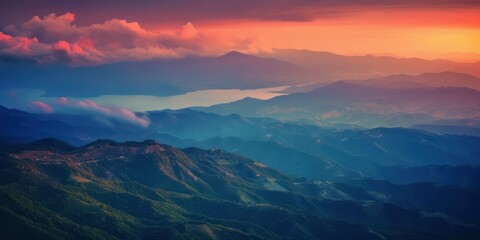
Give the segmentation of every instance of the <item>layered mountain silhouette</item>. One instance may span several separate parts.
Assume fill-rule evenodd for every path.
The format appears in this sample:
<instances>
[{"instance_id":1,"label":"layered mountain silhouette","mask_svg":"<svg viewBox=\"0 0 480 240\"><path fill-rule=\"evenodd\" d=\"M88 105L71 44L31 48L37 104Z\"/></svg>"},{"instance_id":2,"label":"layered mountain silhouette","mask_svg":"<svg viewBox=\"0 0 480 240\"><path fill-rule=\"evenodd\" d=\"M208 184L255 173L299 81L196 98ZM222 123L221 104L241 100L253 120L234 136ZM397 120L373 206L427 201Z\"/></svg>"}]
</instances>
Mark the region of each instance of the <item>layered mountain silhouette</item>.
<instances>
[{"instance_id":1,"label":"layered mountain silhouette","mask_svg":"<svg viewBox=\"0 0 480 240\"><path fill-rule=\"evenodd\" d=\"M175 111L171 110L150 112L149 116L151 123L148 128L137 127L121 122L113 122L114 125L104 125L86 116L46 115L37 115L11 109L3 109L2 117L1 139L4 144L23 143L46 137L56 137L75 145L83 145L100 138L114 139L118 141L152 139L181 147L220 148L229 152L240 154L291 175L313 179L340 179L356 177L389 177L381 172L388 167L415 167L431 165L445 165L454 166L478 164L480 138L471 136L437 135L422 131L402 128L352 129L330 129L306 124L282 122L273 119L257 118L247 118L236 114L225 116L186 109Z\"/></svg>"},{"instance_id":2,"label":"layered mountain silhouette","mask_svg":"<svg viewBox=\"0 0 480 240\"><path fill-rule=\"evenodd\" d=\"M309 83L287 89L290 94L267 100L247 98L236 102L203 108L153 111L137 114L149 122L148 126L140 126L118 119L99 116L61 113L37 114L0 107L0 231L5 239L474 239L480 238L480 180L479 176L480 140L478 136L480 104L479 79L475 76L451 72L416 74L424 69L435 72L437 64L443 68L476 74L475 64L373 57L347 57L321 53L277 51L278 58L250 56L234 52L218 57L80 67L67 70L65 66L52 65L36 66L29 72L17 65L2 65L6 78L4 89L28 86L46 90L45 96L61 96L69 92L81 97L108 94L138 94L165 95L207 88L250 88ZM378 69L397 74L385 77L325 83L349 75L375 77ZM33 74L39 78L22 83L13 81L17 75L26 79ZM144 76L131 87L131 73ZM370 61L370 68L354 65L355 61ZM72 78L68 88L61 79L68 75ZM93 82L100 85L93 92L90 87Z\"/></svg>"},{"instance_id":3,"label":"layered mountain silhouette","mask_svg":"<svg viewBox=\"0 0 480 240\"><path fill-rule=\"evenodd\" d=\"M367 56L345 56L324 52L301 51L293 50L274 50L274 53L266 53L255 56L232 52L216 57L195 57L181 59L138 62L124 62L93 66L72 67L59 64L48 64L38 65L30 62L6 61L1 62L0 69L4 80L0 90L29 88L45 91L44 96L61 97L91 97L103 95L144 95L165 96L174 95L197 90L212 89L251 89L278 86L290 86L300 84L326 83L338 80L367 79L395 74L420 74L428 72L438 73L447 71L456 72L480 76L480 63L459 63L443 60L430 60ZM451 81L454 87L458 84ZM474 88L478 89L478 82ZM464 82L472 82L468 79Z\"/></svg>"},{"instance_id":4,"label":"layered mountain silhouette","mask_svg":"<svg viewBox=\"0 0 480 240\"><path fill-rule=\"evenodd\" d=\"M174 95L196 90L211 89L252 89L266 87L290 85L305 82L308 71L284 61L247 55L236 52L231 52L218 57L187 58L171 60L139 62L125 62L94 66L73 67L56 64L38 65L31 63L1 63L0 68L4 80L0 89L28 88L33 89L41 89L45 91L45 96L62 97L89 97L103 95L148 95L161 96Z\"/></svg>"},{"instance_id":5,"label":"layered mountain silhouette","mask_svg":"<svg viewBox=\"0 0 480 240\"><path fill-rule=\"evenodd\" d=\"M371 55L359 56L347 56L326 52L322 52L306 50L280 49L275 49L270 53L262 53L258 56L273 58L289 62L313 72L319 79L330 80L365 79L395 74L412 74L416 75L430 72L437 73L446 71L459 72L469 74L476 76L480 76L480 63L459 63L446 60L427 60L416 58L400 58L385 56L375 56Z\"/></svg>"},{"instance_id":6,"label":"layered mountain silhouette","mask_svg":"<svg viewBox=\"0 0 480 240\"><path fill-rule=\"evenodd\" d=\"M283 96L279 96L269 100L245 99L230 103L195 109L221 114L237 113L244 116L253 117L269 117L283 120L298 121L304 120L308 122L320 125L350 124L365 127L379 127L383 126L390 127L401 126L405 127L416 124L424 124L439 120L478 118L480 104L480 91L463 87L431 87L409 88L397 88L383 87L340 81L303 93L297 93Z\"/></svg>"},{"instance_id":7,"label":"layered mountain silhouette","mask_svg":"<svg viewBox=\"0 0 480 240\"><path fill-rule=\"evenodd\" d=\"M466 87L477 90L480 90L480 78L470 75L461 73L451 72L442 72L440 73L425 73L418 75L394 75L366 80L358 81L352 81L352 83L362 84L370 86L382 87L389 88L410 88L433 87Z\"/></svg>"}]
</instances>

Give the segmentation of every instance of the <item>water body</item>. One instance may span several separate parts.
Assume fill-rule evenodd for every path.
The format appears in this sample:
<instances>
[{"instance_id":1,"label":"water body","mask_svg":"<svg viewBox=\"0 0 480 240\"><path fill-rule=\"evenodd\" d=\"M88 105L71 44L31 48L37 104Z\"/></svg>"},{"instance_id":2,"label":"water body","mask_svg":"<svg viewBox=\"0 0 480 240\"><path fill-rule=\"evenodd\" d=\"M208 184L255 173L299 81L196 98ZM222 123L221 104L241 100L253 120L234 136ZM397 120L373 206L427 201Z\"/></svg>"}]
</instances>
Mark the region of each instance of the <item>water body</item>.
<instances>
[{"instance_id":1,"label":"water body","mask_svg":"<svg viewBox=\"0 0 480 240\"><path fill-rule=\"evenodd\" d=\"M184 94L165 97L142 95L106 95L90 99L102 105L116 105L128 108L135 111L145 111L167 109L178 109L190 107L196 107L209 106L222 103L227 103L243 99L247 97L255 98L263 100L286 94L280 92L288 88L288 86L278 87L255 89L246 90L234 89L226 89L203 90L191 92Z\"/></svg>"},{"instance_id":2,"label":"water body","mask_svg":"<svg viewBox=\"0 0 480 240\"><path fill-rule=\"evenodd\" d=\"M87 98L75 98L64 96L71 100L76 101L89 99L100 105L111 106L124 107L134 111L142 112L146 111L168 109L178 109L190 107L210 106L216 104L227 103L243 99L247 97L255 98L263 100L286 94L281 92L290 87L288 86L276 87L244 90L236 89L215 89L194 91L184 94L164 97L145 95L105 95L97 97ZM31 89L16 89L7 91L0 92L0 101L4 106L29 111L28 104L31 101L42 101L52 105L55 110L55 101L59 98L43 97L44 91Z\"/></svg>"}]
</instances>

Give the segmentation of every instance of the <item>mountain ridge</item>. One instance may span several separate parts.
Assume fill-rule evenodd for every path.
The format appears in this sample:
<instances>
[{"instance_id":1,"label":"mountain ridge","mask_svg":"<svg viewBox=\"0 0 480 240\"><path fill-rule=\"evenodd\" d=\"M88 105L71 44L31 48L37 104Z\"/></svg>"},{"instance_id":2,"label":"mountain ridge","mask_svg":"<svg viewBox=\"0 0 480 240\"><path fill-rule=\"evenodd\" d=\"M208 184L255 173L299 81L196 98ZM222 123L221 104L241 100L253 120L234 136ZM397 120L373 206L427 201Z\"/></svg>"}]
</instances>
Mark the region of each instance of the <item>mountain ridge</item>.
<instances>
[{"instance_id":1,"label":"mountain ridge","mask_svg":"<svg viewBox=\"0 0 480 240\"><path fill-rule=\"evenodd\" d=\"M324 81L330 81L350 79L363 79L394 74L421 74L427 72L438 72L449 71L460 72L480 76L479 68L480 62L474 63L460 63L448 60L428 60L417 58L400 58L388 56L375 56L371 55L357 56L349 56L326 52L322 52L307 50L283 49L275 49L270 53L260 53L259 56L266 57L270 57L294 63L307 69L314 71L318 77L321 77Z\"/></svg>"},{"instance_id":2,"label":"mountain ridge","mask_svg":"<svg viewBox=\"0 0 480 240\"><path fill-rule=\"evenodd\" d=\"M196 148L179 149L149 141L121 143L109 140L101 140L65 153L54 149L41 151L31 148L18 152L3 150L0 160L0 203L0 220L9 224L0 226L0 231L7 237L46 239L58 239L80 236L85 239L229 239L233 236L238 239L295 239L333 239L354 237L358 239L413 238L438 239L456 237L472 239L480 235L480 230L476 227L451 222L452 216L420 215L422 205L411 209L398 203L385 202L372 195L362 197L352 191L355 187L383 191L380 186L364 181L336 185L329 182L316 182L290 177L250 160L218 150L203 150ZM395 192L398 197L416 203L415 199L406 198L413 187L395 187L404 190ZM455 214L455 219L468 222L472 221L466 213ZM425 191L437 191L435 185L425 185ZM428 211L450 211L441 205ZM456 201L467 202L461 195L469 193L462 190ZM50 219L47 223L43 220L46 216ZM42 145L37 142L32 145Z\"/></svg>"},{"instance_id":3,"label":"mountain ridge","mask_svg":"<svg viewBox=\"0 0 480 240\"><path fill-rule=\"evenodd\" d=\"M264 117L275 118L280 120L295 121L306 119L312 124L328 125L338 123L351 124L363 127L406 127L412 125L426 123L444 119L477 118L479 113L480 91L468 88L447 86L443 87L397 88L388 88L361 84L354 82L339 81L305 92L293 93L288 95L278 96L271 99L254 101L244 100L204 107L192 108L197 110L216 113L221 115L236 113L248 117ZM403 114L404 118L397 116Z\"/></svg>"}]
</instances>

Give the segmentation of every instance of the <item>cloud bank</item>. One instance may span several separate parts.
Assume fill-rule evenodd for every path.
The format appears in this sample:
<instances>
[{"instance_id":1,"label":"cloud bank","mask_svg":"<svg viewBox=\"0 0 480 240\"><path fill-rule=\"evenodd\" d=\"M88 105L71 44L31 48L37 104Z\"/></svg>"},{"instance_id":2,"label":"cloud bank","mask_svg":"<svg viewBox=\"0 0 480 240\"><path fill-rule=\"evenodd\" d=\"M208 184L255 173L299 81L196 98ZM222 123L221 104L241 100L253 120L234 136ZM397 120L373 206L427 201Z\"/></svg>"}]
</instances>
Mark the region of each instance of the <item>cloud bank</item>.
<instances>
[{"instance_id":1,"label":"cloud bank","mask_svg":"<svg viewBox=\"0 0 480 240\"><path fill-rule=\"evenodd\" d=\"M72 101L65 97L61 97L55 101L56 104L59 108L63 108L64 111L75 112L84 112L95 115L103 117L116 119L128 122L137 125L144 127L148 127L150 123L148 117L144 116L139 116L130 110L126 108L119 107L113 106L102 106L91 100Z\"/></svg>"},{"instance_id":2,"label":"cloud bank","mask_svg":"<svg viewBox=\"0 0 480 240\"><path fill-rule=\"evenodd\" d=\"M53 113L54 111L51 105L48 104L44 102L40 101L31 101L28 105L30 109L31 109L36 112L45 113Z\"/></svg>"},{"instance_id":3,"label":"cloud bank","mask_svg":"<svg viewBox=\"0 0 480 240\"><path fill-rule=\"evenodd\" d=\"M127 108L101 105L89 99L77 101L71 100L65 97L61 97L52 102L48 101L48 103L43 101L30 101L28 104L29 109L38 113L45 113L47 114L56 112L65 113L77 113L91 115L95 117L102 122L108 124L110 119L114 119L129 123L143 127L148 127L150 123L149 118L145 115L139 115Z\"/></svg>"},{"instance_id":4,"label":"cloud bank","mask_svg":"<svg viewBox=\"0 0 480 240\"><path fill-rule=\"evenodd\" d=\"M241 51L249 48L249 43L245 44L245 40L235 40L229 41L221 40L214 36L200 33L190 21L177 31L152 32L143 28L136 22L130 22L120 19L112 19L102 23L79 27L74 24L75 16L72 12L59 15L53 13L41 18L36 16L19 26L9 25L0 32L0 56L31 60L42 63L49 62L60 62L72 65L92 65L123 61L137 61L178 58L189 56L209 56L218 55L228 51L235 50Z\"/></svg>"}]
</instances>

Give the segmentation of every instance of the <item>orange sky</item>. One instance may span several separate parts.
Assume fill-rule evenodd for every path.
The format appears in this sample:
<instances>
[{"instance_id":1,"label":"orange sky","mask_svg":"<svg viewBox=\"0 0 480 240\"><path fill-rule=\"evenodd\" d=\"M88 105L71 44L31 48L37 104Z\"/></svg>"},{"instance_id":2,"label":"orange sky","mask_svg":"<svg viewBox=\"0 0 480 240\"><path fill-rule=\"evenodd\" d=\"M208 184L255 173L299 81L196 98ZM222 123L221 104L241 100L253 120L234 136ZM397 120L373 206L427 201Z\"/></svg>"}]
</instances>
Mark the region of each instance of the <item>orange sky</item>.
<instances>
[{"instance_id":1,"label":"orange sky","mask_svg":"<svg viewBox=\"0 0 480 240\"><path fill-rule=\"evenodd\" d=\"M465 62L480 61L480 1L462 0L324 0L320 1L302 0L206 0L202 1L194 0L170 1L146 0L133 1L127 0L102 0L64 1L60 4L57 0L4 0L0 5L0 32L17 37L16 41L21 41L22 36L36 37L42 42L43 30L33 35L31 30L27 29L21 33L17 30L34 16L49 16L53 13L60 17L70 12L76 15L74 22L68 22L72 27L93 26L107 22L122 22L134 23L146 30L154 32L177 31L183 25L190 22L195 26L194 30L234 44L218 47L219 44L204 40L204 45L195 39L188 43L192 51L182 55L210 55L233 50L243 51L233 45L237 43L249 45L247 53L275 48L287 48L326 51L349 55L362 55L367 54L425 58L429 59L444 58ZM208 49L213 47L215 51L206 51L195 54L194 49ZM149 55L153 50L147 49L143 54ZM52 29L62 25L48 25ZM71 44L82 44L70 41ZM176 45L174 49L182 49Z\"/></svg>"},{"instance_id":2,"label":"orange sky","mask_svg":"<svg viewBox=\"0 0 480 240\"><path fill-rule=\"evenodd\" d=\"M306 49L322 51L329 51L342 54L353 55L369 54L427 58L427 59L446 58L466 62L480 61L480 11L476 10L434 11L417 10L419 11L393 9L363 12L335 18L321 19L309 22L277 22L241 21L218 24L206 23L202 26L195 25L207 32L227 37L252 38L256 40L256 46L261 49L278 48L285 48Z\"/></svg>"}]
</instances>

